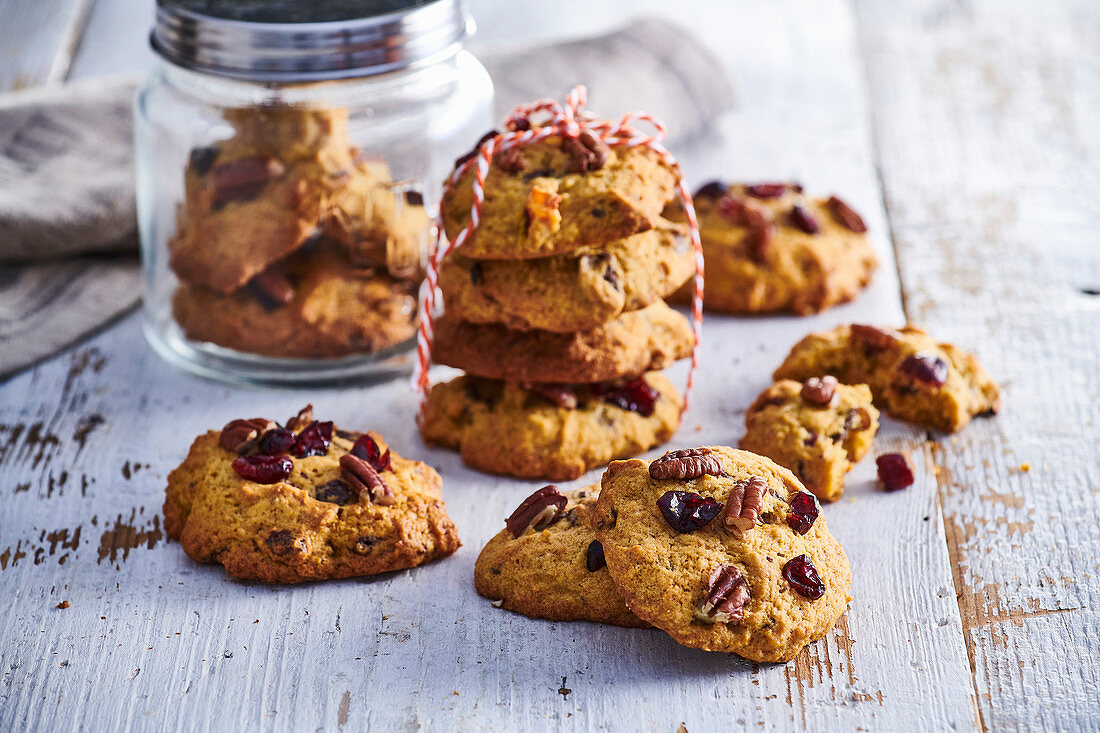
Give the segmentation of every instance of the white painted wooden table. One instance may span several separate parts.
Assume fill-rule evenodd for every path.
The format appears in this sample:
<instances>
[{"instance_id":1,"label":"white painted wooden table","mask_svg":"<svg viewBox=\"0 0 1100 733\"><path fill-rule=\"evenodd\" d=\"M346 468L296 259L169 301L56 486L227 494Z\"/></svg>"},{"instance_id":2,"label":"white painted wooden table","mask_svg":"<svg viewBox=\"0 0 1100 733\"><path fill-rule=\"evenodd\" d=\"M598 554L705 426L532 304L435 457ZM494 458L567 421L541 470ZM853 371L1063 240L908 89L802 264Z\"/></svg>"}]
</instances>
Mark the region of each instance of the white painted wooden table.
<instances>
[{"instance_id":1,"label":"white painted wooden table","mask_svg":"<svg viewBox=\"0 0 1100 733\"><path fill-rule=\"evenodd\" d=\"M67 353L0 384L0 594L0 730L412 729L701 731L753 728L830 730L1100 730L1100 612L1100 7L1088 0L1040 3L1017 0L949 0L620 3L564 0L541 7L502 0L475 0L483 44L598 33L642 11L664 14L692 27L722 58L737 83L741 107L718 122L719 135L680 152L694 183L713 177L802 180L811 190L839 192L865 214L883 264L871 288L855 303L809 318L707 318L699 393L673 446L736 442L746 407L795 339L843 321L920 321L936 335L975 350L1005 389L1005 413L948 438L887 420L874 450L909 450L918 469L915 487L889 496L876 490L869 458L851 474L844 499L826 509L829 525L848 551L855 579L850 610L835 630L788 665L763 666L679 647L659 632L532 620L495 609L473 592L472 565L481 545L534 485L464 470L455 454L423 447L413 428L414 397L403 382L371 388L299 392L244 390L195 379L158 361L144 343L133 315ZM445 497L465 545L454 557L427 567L370 580L273 587L232 582L216 567L195 565L164 538L160 510L166 473L182 459L192 435L245 414L287 415L309 400L339 425L380 430L401 453L430 461L445 476ZM0 0L0 89L142 67L152 0Z\"/></svg>"}]
</instances>

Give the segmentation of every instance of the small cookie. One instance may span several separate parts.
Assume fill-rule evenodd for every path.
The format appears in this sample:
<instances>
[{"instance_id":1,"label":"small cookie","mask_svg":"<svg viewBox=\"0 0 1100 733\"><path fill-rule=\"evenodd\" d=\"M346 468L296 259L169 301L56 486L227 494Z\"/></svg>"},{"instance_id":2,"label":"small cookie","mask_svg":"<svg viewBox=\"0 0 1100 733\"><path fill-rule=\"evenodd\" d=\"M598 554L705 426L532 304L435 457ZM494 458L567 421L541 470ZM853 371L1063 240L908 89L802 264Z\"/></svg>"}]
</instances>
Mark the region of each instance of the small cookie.
<instances>
[{"instance_id":1,"label":"small cookie","mask_svg":"<svg viewBox=\"0 0 1100 733\"><path fill-rule=\"evenodd\" d=\"M593 520L597 537L602 544L612 579L635 615L669 633L678 643L711 651L733 652L756 662L790 661L804 646L826 634L848 607L851 572L842 548L830 534L814 500L789 471L761 456L723 446L672 452L652 462L636 459L612 462L605 473Z\"/></svg>"},{"instance_id":2,"label":"small cookie","mask_svg":"<svg viewBox=\"0 0 1100 733\"><path fill-rule=\"evenodd\" d=\"M694 273L694 262L686 227L666 223L650 231L635 235L601 248L584 247L564 255L528 260L473 260L455 253L444 259L440 268L439 281L448 311L456 318L472 323L497 323L516 330L538 329L557 332L589 331L629 311L638 310L672 293Z\"/></svg>"},{"instance_id":3,"label":"small cookie","mask_svg":"<svg viewBox=\"0 0 1100 733\"><path fill-rule=\"evenodd\" d=\"M280 583L359 576L413 567L451 554L461 545L440 495L441 478L430 466L394 454L376 433L359 434L335 430L331 422L315 422L309 407L282 427L264 418L231 421L222 431L210 431L196 438L184 462L169 474L164 507L166 531L194 561L222 564L230 577Z\"/></svg>"},{"instance_id":4,"label":"small cookie","mask_svg":"<svg viewBox=\"0 0 1100 733\"><path fill-rule=\"evenodd\" d=\"M499 325L473 324L460 321L446 313L436 321L432 355L436 362L460 369L475 376L521 382L548 382L577 383L598 382L665 368L673 362L690 355L693 339L690 325L685 317L673 310L662 301L656 301L645 308L624 313L617 318L590 331L570 333L558 333L547 331L514 331Z\"/></svg>"},{"instance_id":5,"label":"small cookie","mask_svg":"<svg viewBox=\"0 0 1100 733\"><path fill-rule=\"evenodd\" d=\"M464 464L479 470L525 478L571 480L615 458L637 455L668 440L679 425L682 399L670 382L660 374L652 373L610 384L571 386L530 384L526 389L516 384L464 376L432 386L420 431L424 441L460 451Z\"/></svg>"},{"instance_id":6,"label":"small cookie","mask_svg":"<svg viewBox=\"0 0 1100 733\"><path fill-rule=\"evenodd\" d=\"M476 561L474 575L476 591L497 606L531 617L558 621L585 620L629 627L649 626L630 611L612 582L590 522L590 517L600 490L599 483L582 489L560 492L554 486L542 489L534 495L535 502L526 501L509 520L508 525L485 545ZM547 507L553 507L535 523L528 522Z\"/></svg>"},{"instance_id":7,"label":"small cookie","mask_svg":"<svg viewBox=\"0 0 1100 733\"><path fill-rule=\"evenodd\" d=\"M746 433L739 443L740 448L765 456L793 472L807 488L823 501L836 501L843 492L845 474L869 451L878 428L878 411L873 407L871 392L867 385L839 385L834 377L814 378L804 383L791 380L782 380L772 385L759 395L746 414Z\"/></svg>"},{"instance_id":8,"label":"small cookie","mask_svg":"<svg viewBox=\"0 0 1100 733\"><path fill-rule=\"evenodd\" d=\"M233 138L211 146L193 150L185 173L185 199L177 214L177 231L169 240L170 266L181 280L224 294L238 290L267 267L303 246L316 231L330 200L351 181L352 155L343 137L334 137L344 129L346 110L271 110L263 117L280 121L273 129L258 123L244 124ZM229 119L239 119L230 112Z\"/></svg>"},{"instance_id":9,"label":"small cookie","mask_svg":"<svg viewBox=\"0 0 1100 733\"><path fill-rule=\"evenodd\" d=\"M344 253L330 244L322 244L319 251L301 251L266 271L254 284L227 295L198 286L181 284L173 296L173 316L188 339L208 342L243 352L282 357L317 358L375 352L409 342L415 336L416 318L415 282L395 280L386 273L355 269ZM260 287L266 277L279 286L267 292Z\"/></svg>"},{"instance_id":10,"label":"small cookie","mask_svg":"<svg viewBox=\"0 0 1100 733\"><path fill-rule=\"evenodd\" d=\"M480 259L525 259L565 253L579 248L605 245L654 228L666 203L676 196L676 173L657 153L643 146L609 148L585 133L582 140L552 136L543 140L514 147L496 155L485 182L485 195L479 223L471 237L461 246L464 257ZM475 166L471 166L444 195L440 209L447 238L453 239L469 223L472 207Z\"/></svg>"},{"instance_id":11,"label":"small cookie","mask_svg":"<svg viewBox=\"0 0 1100 733\"><path fill-rule=\"evenodd\" d=\"M726 185L715 182L703 186L694 196L706 264L705 308L728 313L759 313L785 311L801 314L814 313L854 298L869 281L878 263L868 239L862 219L842 201L834 197L823 199L805 197L797 184ZM686 301L691 294L683 288L677 297Z\"/></svg>"},{"instance_id":12,"label":"small cookie","mask_svg":"<svg viewBox=\"0 0 1100 733\"><path fill-rule=\"evenodd\" d=\"M1000 409L999 389L974 357L950 344L936 342L922 329L911 324L899 329L854 324L841 326L831 331L809 335L796 344L774 375L775 379L802 379L829 374L848 384L865 383L870 386L876 405L896 418L952 432L962 429L974 416L993 415Z\"/></svg>"}]
</instances>

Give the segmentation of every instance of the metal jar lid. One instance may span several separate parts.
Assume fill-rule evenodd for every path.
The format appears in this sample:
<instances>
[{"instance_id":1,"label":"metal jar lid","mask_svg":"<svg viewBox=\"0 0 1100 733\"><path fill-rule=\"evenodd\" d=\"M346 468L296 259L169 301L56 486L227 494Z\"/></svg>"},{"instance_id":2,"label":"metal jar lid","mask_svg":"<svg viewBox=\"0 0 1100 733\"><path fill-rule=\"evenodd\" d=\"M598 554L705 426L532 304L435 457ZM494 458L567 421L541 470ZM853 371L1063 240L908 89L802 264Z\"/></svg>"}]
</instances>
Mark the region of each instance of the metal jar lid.
<instances>
[{"instance_id":1,"label":"metal jar lid","mask_svg":"<svg viewBox=\"0 0 1100 733\"><path fill-rule=\"evenodd\" d=\"M472 30L472 22L461 0L157 0L156 24L151 35L151 45L158 54L175 65L225 77L258 82L296 83L370 76L433 63L456 53Z\"/></svg>"}]
</instances>

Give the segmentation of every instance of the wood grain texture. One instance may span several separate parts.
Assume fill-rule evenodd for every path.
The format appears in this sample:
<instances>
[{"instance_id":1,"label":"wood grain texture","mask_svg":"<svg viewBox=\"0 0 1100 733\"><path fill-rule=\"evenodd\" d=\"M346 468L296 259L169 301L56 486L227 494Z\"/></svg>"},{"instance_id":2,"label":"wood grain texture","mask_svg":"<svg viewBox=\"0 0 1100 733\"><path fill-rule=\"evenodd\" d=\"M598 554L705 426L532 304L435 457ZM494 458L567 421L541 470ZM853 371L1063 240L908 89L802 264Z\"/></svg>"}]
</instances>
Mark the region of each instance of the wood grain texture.
<instances>
[{"instance_id":1,"label":"wood grain texture","mask_svg":"<svg viewBox=\"0 0 1100 733\"><path fill-rule=\"evenodd\" d=\"M936 467L947 541L955 567L955 583L983 725L989 729L1078 730L1100 727L1100 675L1093 655L1100 630L1098 557L1100 553L1100 297L1100 207L1100 55L1100 5L1088 2L908 2L889 5L861 1L862 40L875 108L876 145L899 259L907 313L940 337L975 349L1005 389L1006 411L993 421L979 421L958 436L928 442L927 457Z\"/></svg>"},{"instance_id":2,"label":"wood grain texture","mask_svg":"<svg viewBox=\"0 0 1100 733\"><path fill-rule=\"evenodd\" d=\"M78 44L90 9L94 0L7 0L0 4L0 92L43 84L63 81L67 76L71 60Z\"/></svg>"}]
</instances>

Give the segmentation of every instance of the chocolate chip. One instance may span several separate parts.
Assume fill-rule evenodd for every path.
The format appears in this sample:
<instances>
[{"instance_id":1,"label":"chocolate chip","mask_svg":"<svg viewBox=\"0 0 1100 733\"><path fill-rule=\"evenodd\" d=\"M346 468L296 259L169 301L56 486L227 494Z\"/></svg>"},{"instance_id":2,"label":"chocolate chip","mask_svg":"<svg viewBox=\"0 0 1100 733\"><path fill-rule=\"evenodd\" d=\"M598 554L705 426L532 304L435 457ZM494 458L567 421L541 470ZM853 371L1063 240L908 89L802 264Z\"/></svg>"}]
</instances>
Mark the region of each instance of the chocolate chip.
<instances>
[{"instance_id":1,"label":"chocolate chip","mask_svg":"<svg viewBox=\"0 0 1100 733\"><path fill-rule=\"evenodd\" d=\"M603 546L598 540L593 540L589 545L586 552L586 567L589 572L596 572L606 566L606 561Z\"/></svg>"},{"instance_id":2,"label":"chocolate chip","mask_svg":"<svg viewBox=\"0 0 1100 733\"><path fill-rule=\"evenodd\" d=\"M471 284L478 286L482 284L483 280L483 269L480 262L476 262L469 267L469 272Z\"/></svg>"},{"instance_id":3,"label":"chocolate chip","mask_svg":"<svg viewBox=\"0 0 1100 733\"><path fill-rule=\"evenodd\" d=\"M217 158L220 153L220 148L216 146L207 146L205 147L196 147L191 150L189 156L189 165L194 172L201 176L207 174L212 167Z\"/></svg>"},{"instance_id":4,"label":"chocolate chip","mask_svg":"<svg viewBox=\"0 0 1100 733\"><path fill-rule=\"evenodd\" d=\"M345 482L339 479L334 479L318 487L315 491L315 499L324 502L337 504L342 506L355 502L358 498L356 495Z\"/></svg>"}]
</instances>

